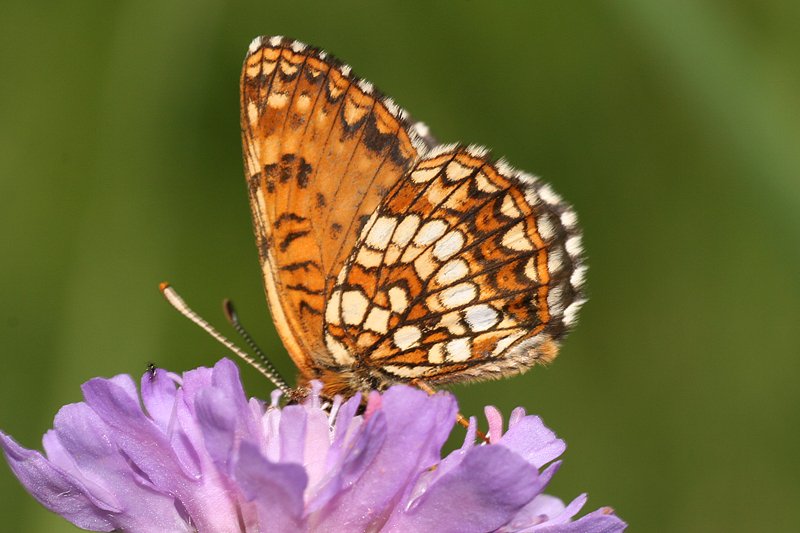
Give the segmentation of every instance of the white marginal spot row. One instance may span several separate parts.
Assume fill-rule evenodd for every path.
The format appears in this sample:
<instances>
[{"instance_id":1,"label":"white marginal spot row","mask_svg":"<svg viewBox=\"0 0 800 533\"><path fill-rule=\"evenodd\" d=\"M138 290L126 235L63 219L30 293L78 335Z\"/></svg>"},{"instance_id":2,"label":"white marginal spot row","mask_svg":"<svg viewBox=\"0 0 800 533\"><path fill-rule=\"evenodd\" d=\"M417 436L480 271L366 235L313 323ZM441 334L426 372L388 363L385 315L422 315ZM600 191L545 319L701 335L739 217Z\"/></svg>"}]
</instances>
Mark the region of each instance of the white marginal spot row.
<instances>
[{"instance_id":1,"label":"white marginal spot row","mask_svg":"<svg viewBox=\"0 0 800 533\"><path fill-rule=\"evenodd\" d=\"M455 143L448 144L438 145L430 149L430 150L426 155L426 157L431 159L441 155L453 152L457 147L458 149L459 144Z\"/></svg>"},{"instance_id":2,"label":"white marginal spot row","mask_svg":"<svg viewBox=\"0 0 800 533\"><path fill-rule=\"evenodd\" d=\"M359 79L357 83L358 87L365 93L367 94L371 94L373 92L374 88L373 84L363 79Z\"/></svg>"},{"instance_id":3,"label":"white marginal spot row","mask_svg":"<svg viewBox=\"0 0 800 533\"><path fill-rule=\"evenodd\" d=\"M252 40L248 48L249 55L250 54L252 54L261 48L263 42L263 38L262 36L258 36Z\"/></svg>"},{"instance_id":4,"label":"white marginal spot row","mask_svg":"<svg viewBox=\"0 0 800 533\"><path fill-rule=\"evenodd\" d=\"M470 155L478 159L485 158L489 154L490 150L488 148L478 145L472 144L466 147L466 152Z\"/></svg>"}]
</instances>

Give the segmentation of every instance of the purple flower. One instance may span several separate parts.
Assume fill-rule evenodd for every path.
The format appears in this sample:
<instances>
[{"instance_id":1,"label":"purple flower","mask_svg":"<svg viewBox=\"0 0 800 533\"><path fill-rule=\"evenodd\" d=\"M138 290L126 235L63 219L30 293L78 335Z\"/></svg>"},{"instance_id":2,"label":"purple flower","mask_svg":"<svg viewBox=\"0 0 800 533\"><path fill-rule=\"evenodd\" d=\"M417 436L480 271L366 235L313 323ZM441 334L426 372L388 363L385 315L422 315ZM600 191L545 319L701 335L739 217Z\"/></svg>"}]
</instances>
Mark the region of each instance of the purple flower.
<instances>
[{"instance_id":1,"label":"purple flower","mask_svg":"<svg viewBox=\"0 0 800 533\"><path fill-rule=\"evenodd\" d=\"M475 444L476 424L473 418L463 446L441 459L441 450L454 425L457 406L452 394L440 393L432 396L411 387L399 386L370 394L363 414L358 414L361 398L335 399L329 409L321 407L317 389L304 404L279 408L274 394L270 406L245 396L235 364L224 358L212 369L199 367L180 376L160 370L143 375L140 400L134 381L128 375L93 379L83 385L84 402L63 406L43 440L46 455L23 448L1 431L0 440L10 467L29 492L45 506L83 529L99 531L166 532L415 532L579 532L602 533L622 531L626 525L606 507L572 521L587 499L584 494L565 506L559 499L541 493L561 463L554 461L566 447L536 416L528 416L520 407L512 413L505 434L501 415L495 408L486 408L492 444Z\"/></svg>"}]
</instances>

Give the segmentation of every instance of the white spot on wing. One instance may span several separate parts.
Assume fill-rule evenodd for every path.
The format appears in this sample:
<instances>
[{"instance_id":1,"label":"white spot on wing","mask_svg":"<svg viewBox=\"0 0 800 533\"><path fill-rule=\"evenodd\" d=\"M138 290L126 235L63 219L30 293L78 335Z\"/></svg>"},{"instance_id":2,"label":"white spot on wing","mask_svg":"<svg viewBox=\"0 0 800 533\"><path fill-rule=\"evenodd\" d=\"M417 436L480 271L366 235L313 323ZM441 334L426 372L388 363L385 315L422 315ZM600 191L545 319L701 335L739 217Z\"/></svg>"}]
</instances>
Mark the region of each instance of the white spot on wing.
<instances>
[{"instance_id":1,"label":"white spot on wing","mask_svg":"<svg viewBox=\"0 0 800 533\"><path fill-rule=\"evenodd\" d=\"M388 290L388 295L392 311L396 313L403 313L406 309L408 305L408 297L405 289L395 286Z\"/></svg>"},{"instance_id":2,"label":"white spot on wing","mask_svg":"<svg viewBox=\"0 0 800 533\"><path fill-rule=\"evenodd\" d=\"M517 251L531 251L534 249L532 244L526 235L524 222L519 222L503 234L502 245L506 248Z\"/></svg>"},{"instance_id":3,"label":"white spot on wing","mask_svg":"<svg viewBox=\"0 0 800 533\"><path fill-rule=\"evenodd\" d=\"M554 205L562 203L562 200L558 194L554 192L552 188L547 184L545 184L540 187L538 191L539 195L545 202L549 204Z\"/></svg>"},{"instance_id":4,"label":"white spot on wing","mask_svg":"<svg viewBox=\"0 0 800 533\"><path fill-rule=\"evenodd\" d=\"M550 215L545 213L538 217L536 221L536 228L540 236L545 240L549 240L555 236L556 231L556 227Z\"/></svg>"},{"instance_id":5,"label":"white spot on wing","mask_svg":"<svg viewBox=\"0 0 800 533\"><path fill-rule=\"evenodd\" d=\"M326 308L326 313L325 318L327 323L337 325L340 323L339 316L339 309L341 302L341 290L335 290L331 295L328 301Z\"/></svg>"},{"instance_id":6,"label":"white spot on wing","mask_svg":"<svg viewBox=\"0 0 800 533\"><path fill-rule=\"evenodd\" d=\"M535 256L531 256L526 263L525 272L526 276L534 282L539 283L539 277L537 269L536 261Z\"/></svg>"},{"instance_id":7,"label":"white spot on wing","mask_svg":"<svg viewBox=\"0 0 800 533\"><path fill-rule=\"evenodd\" d=\"M563 311L564 307L564 302L563 291L562 287L552 287L548 293L547 298L547 302L549 310L551 315L561 315Z\"/></svg>"},{"instance_id":8,"label":"white spot on wing","mask_svg":"<svg viewBox=\"0 0 800 533\"><path fill-rule=\"evenodd\" d=\"M465 319L468 325L473 332L480 332L485 331L493 327L499 320L499 313L493 308L486 304L480 304L466 308L464 312Z\"/></svg>"},{"instance_id":9,"label":"white spot on wing","mask_svg":"<svg viewBox=\"0 0 800 533\"><path fill-rule=\"evenodd\" d=\"M396 117L399 111L399 107L390 97L386 97L383 99L383 103L387 109L390 114Z\"/></svg>"},{"instance_id":10,"label":"white spot on wing","mask_svg":"<svg viewBox=\"0 0 800 533\"><path fill-rule=\"evenodd\" d=\"M249 53L251 54L257 51L262 45L263 40L262 36L257 36L259 37L254 38L251 42L248 49Z\"/></svg>"},{"instance_id":11,"label":"white spot on wing","mask_svg":"<svg viewBox=\"0 0 800 533\"><path fill-rule=\"evenodd\" d=\"M518 218L522 215L522 212L518 209L512 196L509 192L503 198L501 206L501 210L502 214L511 219Z\"/></svg>"},{"instance_id":12,"label":"white spot on wing","mask_svg":"<svg viewBox=\"0 0 800 533\"><path fill-rule=\"evenodd\" d=\"M458 146L458 144L446 144L444 145L438 145L430 149L430 151L426 154L426 158L431 159L441 155L453 152Z\"/></svg>"},{"instance_id":13,"label":"white spot on wing","mask_svg":"<svg viewBox=\"0 0 800 533\"><path fill-rule=\"evenodd\" d=\"M479 159L486 157L490 151L486 148L478 145L469 145L466 150L467 153L472 156Z\"/></svg>"},{"instance_id":14,"label":"white spot on wing","mask_svg":"<svg viewBox=\"0 0 800 533\"><path fill-rule=\"evenodd\" d=\"M405 350L410 348L416 346L421 336L421 331L416 326L403 326L395 331L393 338L395 345L401 350Z\"/></svg>"},{"instance_id":15,"label":"white spot on wing","mask_svg":"<svg viewBox=\"0 0 800 533\"><path fill-rule=\"evenodd\" d=\"M471 341L467 336L462 338L454 339L448 342L446 346L446 360L450 362L462 362L468 360L471 356Z\"/></svg>"},{"instance_id":16,"label":"white spot on wing","mask_svg":"<svg viewBox=\"0 0 800 533\"><path fill-rule=\"evenodd\" d=\"M284 107L287 103L289 98L287 94L274 92L269 95L267 101L267 105L272 108L277 109Z\"/></svg>"},{"instance_id":17,"label":"white spot on wing","mask_svg":"<svg viewBox=\"0 0 800 533\"><path fill-rule=\"evenodd\" d=\"M445 175L449 181L454 182L461 180L467 177L472 173L472 169L463 165L456 161L452 161L447 165Z\"/></svg>"},{"instance_id":18,"label":"white spot on wing","mask_svg":"<svg viewBox=\"0 0 800 533\"><path fill-rule=\"evenodd\" d=\"M375 268L381 265L383 258L382 252L371 249L367 247L361 247L356 257L355 261L360 265L366 268Z\"/></svg>"},{"instance_id":19,"label":"white spot on wing","mask_svg":"<svg viewBox=\"0 0 800 533\"><path fill-rule=\"evenodd\" d=\"M326 334L325 339L328 350L334 358L337 363L342 366L351 366L355 361L355 360L345 347L329 334Z\"/></svg>"},{"instance_id":20,"label":"white spot on wing","mask_svg":"<svg viewBox=\"0 0 800 533\"><path fill-rule=\"evenodd\" d=\"M563 250L560 246L553 245L548 251L547 263L548 269L551 275L558 273L564 265L563 261L564 257Z\"/></svg>"},{"instance_id":21,"label":"white spot on wing","mask_svg":"<svg viewBox=\"0 0 800 533\"><path fill-rule=\"evenodd\" d=\"M362 79L357 82L357 84L362 91L367 94L371 94L374 89L374 86L369 82L365 80Z\"/></svg>"},{"instance_id":22,"label":"white spot on wing","mask_svg":"<svg viewBox=\"0 0 800 533\"><path fill-rule=\"evenodd\" d=\"M477 290L474 284L469 282L465 282L445 289L439 294L439 299L442 305L446 308L455 308L466 304L474 300L478 295Z\"/></svg>"},{"instance_id":23,"label":"white spot on wing","mask_svg":"<svg viewBox=\"0 0 800 533\"><path fill-rule=\"evenodd\" d=\"M570 278L570 284L576 288L580 288L584 284L587 267L582 264L575 269Z\"/></svg>"},{"instance_id":24,"label":"white spot on wing","mask_svg":"<svg viewBox=\"0 0 800 533\"><path fill-rule=\"evenodd\" d=\"M365 328L382 334L387 332L388 328L388 322L391 314L388 310L378 307L373 307L367 316L364 325Z\"/></svg>"},{"instance_id":25,"label":"white spot on wing","mask_svg":"<svg viewBox=\"0 0 800 533\"><path fill-rule=\"evenodd\" d=\"M573 302L565 309L562 320L565 326L569 327L573 325L577 319L578 312L585 302L586 300L581 299Z\"/></svg>"},{"instance_id":26,"label":"white spot on wing","mask_svg":"<svg viewBox=\"0 0 800 533\"><path fill-rule=\"evenodd\" d=\"M433 256L442 261L445 261L449 259L459 251L460 251L463 246L465 241L464 236L459 230L453 230L449 232L436 242L433 249Z\"/></svg>"},{"instance_id":27,"label":"white spot on wing","mask_svg":"<svg viewBox=\"0 0 800 533\"><path fill-rule=\"evenodd\" d=\"M454 259L444 264L440 270L436 277L436 282L441 286L445 286L466 276L469 274L469 267L466 261L462 259Z\"/></svg>"},{"instance_id":28,"label":"white spot on wing","mask_svg":"<svg viewBox=\"0 0 800 533\"><path fill-rule=\"evenodd\" d=\"M429 127L425 123L421 122L416 122L410 127L414 132L421 137L427 137L430 132Z\"/></svg>"},{"instance_id":29,"label":"white spot on wing","mask_svg":"<svg viewBox=\"0 0 800 533\"><path fill-rule=\"evenodd\" d=\"M430 367L422 366L408 367L396 365L386 365L381 367L386 371L396 376L410 379L419 377L425 375L430 369Z\"/></svg>"},{"instance_id":30,"label":"white spot on wing","mask_svg":"<svg viewBox=\"0 0 800 533\"><path fill-rule=\"evenodd\" d=\"M440 342L433 345L430 349L428 355L428 361L433 364L441 364L445 361L444 344Z\"/></svg>"},{"instance_id":31,"label":"white spot on wing","mask_svg":"<svg viewBox=\"0 0 800 533\"><path fill-rule=\"evenodd\" d=\"M575 257L581 254L582 250L581 237L578 235L574 235L566 240L565 245L567 252L571 257Z\"/></svg>"},{"instance_id":32,"label":"white spot on wing","mask_svg":"<svg viewBox=\"0 0 800 533\"><path fill-rule=\"evenodd\" d=\"M364 318L368 305L368 300L360 290L352 290L342 293L342 318L346 324L355 325L361 324Z\"/></svg>"},{"instance_id":33,"label":"white spot on wing","mask_svg":"<svg viewBox=\"0 0 800 533\"><path fill-rule=\"evenodd\" d=\"M416 232L420 222L419 216L415 215L406 215L399 223L392 237L392 241L399 246L402 247L406 246L411 240Z\"/></svg>"},{"instance_id":34,"label":"white spot on wing","mask_svg":"<svg viewBox=\"0 0 800 533\"><path fill-rule=\"evenodd\" d=\"M415 170L411 175L411 178L414 183L425 183L431 180L436 177L439 173L441 169L440 167L435 167L429 168Z\"/></svg>"},{"instance_id":35,"label":"white spot on wing","mask_svg":"<svg viewBox=\"0 0 800 533\"><path fill-rule=\"evenodd\" d=\"M435 329L446 328L453 336L464 335L467 331L462 323L461 316L457 311L443 314Z\"/></svg>"},{"instance_id":36,"label":"white spot on wing","mask_svg":"<svg viewBox=\"0 0 800 533\"><path fill-rule=\"evenodd\" d=\"M569 229L574 228L577 224L577 216L575 212L569 209L564 211L561 215L561 221L564 226Z\"/></svg>"},{"instance_id":37,"label":"white spot on wing","mask_svg":"<svg viewBox=\"0 0 800 533\"><path fill-rule=\"evenodd\" d=\"M376 220L369 233L366 240L366 244L372 248L380 250L384 250L388 244L391 236L397 225L397 218L381 216Z\"/></svg>"},{"instance_id":38,"label":"white spot on wing","mask_svg":"<svg viewBox=\"0 0 800 533\"><path fill-rule=\"evenodd\" d=\"M274 36L269 39L269 44L274 47L276 47L280 45L283 39L283 36Z\"/></svg>"},{"instance_id":39,"label":"white spot on wing","mask_svg":"<svg viewBox=\"0 0 800 533\"><path fill-rule=\"evenodd\" d=\"M475 184L480 191L487 193L491 193L495 192L500 189L490 181L485 173L479 172L475 179Z\"/></svg>"},{"instance_id":40,"label":"white spot on wing","mask_svg":"<svg viewBox=\"0 0 800 533\"><path fill-rule=\"evenodd\" d=\"M507 348L524 335L524 331L520 330L516 330L516 331L510 334L499 341L497 343L492 353L493 356L497 356L503 353Z\"/></svg>"},{"instance_id":41,"label":"white spot on wing","mask_svg":"<svg viewBox=\"0 0 800 533\"><path fill-rule=\"evenodd\" d=\"M432 243L441 237L448 227L444 221L440 220L433 220L424 224L420 229L414 239L415 243L421 246L424 246Z\"/></svg>"}]
</instances>

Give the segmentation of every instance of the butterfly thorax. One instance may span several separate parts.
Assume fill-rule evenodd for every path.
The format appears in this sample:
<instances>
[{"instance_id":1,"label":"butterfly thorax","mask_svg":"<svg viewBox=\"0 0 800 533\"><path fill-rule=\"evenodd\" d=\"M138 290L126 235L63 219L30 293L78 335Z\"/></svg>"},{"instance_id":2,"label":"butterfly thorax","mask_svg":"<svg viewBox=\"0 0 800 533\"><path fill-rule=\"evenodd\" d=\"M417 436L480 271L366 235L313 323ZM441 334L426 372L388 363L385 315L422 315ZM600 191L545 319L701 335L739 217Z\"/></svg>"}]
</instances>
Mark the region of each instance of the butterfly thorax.
<instances>
[{"instance_id":1,"label":"butterfly thorax","mask_svg":"<svg viewBox=\"0 0 800 533\"><path fill-rule=\"evenodd\" d=\"M367 367L358 368L333 368L320 370L314 377L323 384L321 395L326 398L332 399L337 395L348 398L358 393L367 393L372 390L382 390L395 383L389 382L380 376L375 374ZM298 378L299 388L307 388L310 382L309 378L301 374Z\"/></svg>"}]
</instances>

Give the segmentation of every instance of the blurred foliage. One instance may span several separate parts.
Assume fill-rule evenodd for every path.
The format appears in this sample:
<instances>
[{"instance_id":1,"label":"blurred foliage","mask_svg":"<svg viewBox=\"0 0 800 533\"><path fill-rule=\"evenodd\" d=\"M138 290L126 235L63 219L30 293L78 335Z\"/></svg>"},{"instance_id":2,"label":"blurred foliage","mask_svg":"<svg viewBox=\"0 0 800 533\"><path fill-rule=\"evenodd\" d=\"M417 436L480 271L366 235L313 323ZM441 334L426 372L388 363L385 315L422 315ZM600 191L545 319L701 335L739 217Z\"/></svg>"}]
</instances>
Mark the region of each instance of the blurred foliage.
<instances>
[{"instance_id":1,"label":"blurred foliage","mask_svg":"<svg viewBox=\"0 0 800 533\"><path fill-rule=\"evenodd\" d=\"M464 412L475 415L488 402L508 412L517 404L541 415L570 445L551 491L565 500L587 490L591 508L610 504L639 532L796 531L800 522L799 421L800 327L800 4L780 1L613 0L606 2L517 1L367 2L169 1L110 2L79 0L72 2L4 2L0 19L0 282L0 351L6 366L0 378L0 427L34 448L60 405L80 399L79 384L93 376L143 372L147 361L178 371L215 362L225 351L164 303L155 286L168 278L203 315L224 327L218 303L225 295L236 301L244 321L288 374L292 368L268 318L252 237L241 163L238 118L238 72L248 43L257 34L286 34L324 48L342 58L431 127L440 140L476 142L491 147L516 165L544 176L579 212L585 231L591 300L555 364L514 379L456 388ZM72 531L66 523L41 509L2 465L0 476L0 513L7 531ZM250 394L265 396L269 389L254 371L243 369Z\"/></svg>"}]
</instances>

